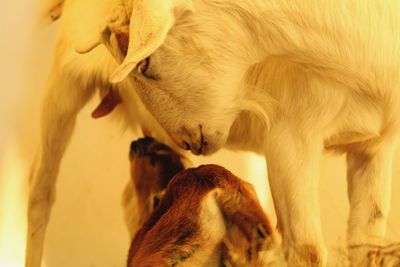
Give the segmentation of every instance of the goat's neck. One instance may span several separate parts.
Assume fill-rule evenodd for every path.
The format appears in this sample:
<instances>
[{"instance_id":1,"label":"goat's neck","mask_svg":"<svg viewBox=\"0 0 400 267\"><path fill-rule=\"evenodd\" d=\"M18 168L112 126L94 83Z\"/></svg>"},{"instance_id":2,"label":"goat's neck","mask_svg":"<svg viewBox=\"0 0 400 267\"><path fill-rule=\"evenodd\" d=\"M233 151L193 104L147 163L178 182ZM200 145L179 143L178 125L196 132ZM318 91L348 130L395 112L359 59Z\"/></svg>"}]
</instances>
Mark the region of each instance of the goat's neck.
<instances>
[{"instance_id":1,"label":"goat's neck","mask_svg":"<svg viewBox=\"0 0 400 267\"><path fill-rule=\"evenodd\" d=\"M368 33L362 33L366 36L360 35L349 26L360 22L360 18L353 14L344 1L324 2L326 1L317 2L313 5L306 5L300 1L271 0L269 1L257 0L231 1L229 13L235 16L238 29L247 33L243 46L248 56L249 64L253 64L267 61L282 62L291 66L295 66L335 83L340 84L353 90L360 88L364 90L369 90L369 73L365 71L365 63L372 59L362 59L359 54L367 49L364 38L368 38Z\"/></svg>"},{"instance_id":2,"label":"goat's neck","mask_svg":"<svg viewBox=\"0 0 400 267\"><path fill-rule=\"evenodd\" d=\"M301 47L304 41L303 30L294 20L288 17L288 11L283 12L281 7L273 4L274 1L269 1L252 0L248 1L217 1L221 10L225 15L227 25L234 25L235 34L234 37L238 47L240 47L244 57L252 64L263 61L267 58L273 56L279 56L293 52Z\"/></svg>"}]
</instances>

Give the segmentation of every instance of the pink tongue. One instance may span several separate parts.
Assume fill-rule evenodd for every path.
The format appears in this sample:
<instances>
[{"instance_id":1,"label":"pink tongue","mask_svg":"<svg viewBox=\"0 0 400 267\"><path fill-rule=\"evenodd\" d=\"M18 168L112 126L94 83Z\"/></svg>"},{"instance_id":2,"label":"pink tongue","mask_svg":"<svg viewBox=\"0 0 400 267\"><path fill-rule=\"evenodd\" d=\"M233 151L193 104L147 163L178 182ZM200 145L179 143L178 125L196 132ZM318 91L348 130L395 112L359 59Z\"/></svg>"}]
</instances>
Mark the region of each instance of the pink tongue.
<instances>
[{"instance_id":1,"label":"pink tongue","mask_svg":"<svg viewBox=\"0 0 400 267\"><path fill-rule=\"evenodd\" d=\"M121 99L119 97L113 90L109 90L107 94L103 98L101 102L97 107L92 113L91 116L96 119L99 118L103 117L107 115L112 112L117 105L121 103Z\"/></svg>"}]
</instances>

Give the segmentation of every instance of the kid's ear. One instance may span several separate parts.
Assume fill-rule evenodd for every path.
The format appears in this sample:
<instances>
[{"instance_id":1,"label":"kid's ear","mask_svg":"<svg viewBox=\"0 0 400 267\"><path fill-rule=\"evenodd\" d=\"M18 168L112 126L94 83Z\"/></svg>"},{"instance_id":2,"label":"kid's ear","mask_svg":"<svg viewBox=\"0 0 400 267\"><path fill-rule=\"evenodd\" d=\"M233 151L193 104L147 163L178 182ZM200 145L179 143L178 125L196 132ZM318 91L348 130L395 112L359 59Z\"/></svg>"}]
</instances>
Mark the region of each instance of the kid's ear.
<instances>
[{"instance_id":1,"label":"kid's ear","mask_svg":"<svg viewBox=\"0 0 400 267\"><path fill-rule=\"evenodd\" d=\"M236 225L243 233L246 237L248 241L252 241L255 232L258 238L265 240L271 240L273 231L269 221L258 200L255 191L251 185L241 180L239 187L232 190L220 190L218 193L217 198L221 206L222 211L226 217L231 223Z\"/></svg>"}]
</instances>

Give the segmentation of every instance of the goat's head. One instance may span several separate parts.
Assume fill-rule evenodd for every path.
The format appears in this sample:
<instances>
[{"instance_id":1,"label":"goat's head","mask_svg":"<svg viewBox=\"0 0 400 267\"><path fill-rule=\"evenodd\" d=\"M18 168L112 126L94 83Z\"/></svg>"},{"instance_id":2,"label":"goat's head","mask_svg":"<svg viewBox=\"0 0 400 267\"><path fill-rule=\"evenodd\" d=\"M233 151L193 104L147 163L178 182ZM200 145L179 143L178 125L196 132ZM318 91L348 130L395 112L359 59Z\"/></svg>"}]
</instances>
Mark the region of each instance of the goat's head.
<instances>
[{"instance_id":1,"label":"goat's head","mask_svg":"<svg viewBox=\"0 0 400 267\"><path fill-rule=\"evenodd\" d=\"M239 89L243 74L248 66L244 59L243 50L239 45L232 27L226 28L215 13L208 4L197 2L195 7L191 0L131 0L124 11L131 13L129 20L129 40L125 59L111 77L111 82L119 82L129 76L144 104L171 137L175 143L184 149L190 150L195 154L210 154L224 145L228 136L230 128L240 110L240 100L243 96L242 90Z\"/></svg>"},{"instance_id":2,"label":"goat's head","mask_svg":"<svg viewBox=\"0 0 400 267\"><path fill-rule=\"evenodd\" d=\"M131 143L129 157L130 155L131 167L131 176L139 202L140 222L141 223L148 219L153 209L153 206L156 205L155 201L159 196L160 192L166 188L168 183L172 178L176 174L184 169L181 155L178 154L166 145L158 142L152 138L145 137Z\"/></svg>"}]
</instances>

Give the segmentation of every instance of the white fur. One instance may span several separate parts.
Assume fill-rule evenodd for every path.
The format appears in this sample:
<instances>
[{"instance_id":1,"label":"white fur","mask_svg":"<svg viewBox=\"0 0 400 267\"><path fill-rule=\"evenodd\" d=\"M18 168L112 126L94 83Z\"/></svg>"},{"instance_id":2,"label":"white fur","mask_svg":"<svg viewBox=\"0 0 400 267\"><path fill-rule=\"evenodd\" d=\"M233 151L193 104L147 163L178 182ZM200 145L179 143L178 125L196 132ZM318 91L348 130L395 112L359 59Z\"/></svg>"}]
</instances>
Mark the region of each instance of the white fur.
<instances>
[{"instance_id":1,"label":"white fur","mask_svg":"<svg viewBox=\"0 0 400 267\"><path fill-rule=\"evenodd\" d=\"M202 240L206 245L197 250L190 259L180 264L183 267L199 266L200 267L219 267L221 262L221 242L224 238L227 231L225 224L227 224L216 199L218 192L218 190L213 190L206 195L202 201L200 213L200 226L206 226L200 229L203 240Z\"/></svg>"},{"instance_id":2,"label":"white fur","mask_svg":"<svg viewBox=\"0 0 400 267\"><path fill-rule=\"evenodd\" d=\"M97 87L103 91L111 87L120 93L129 123L151 129L165 140L185 148L185 141L194 153L210 154L224 146L239 149L251 150L265 155L267 159L270 183L284 244L290 261L304 260L304 249L319 259L318 265L323 265L327 258L321 232L317 193L320 155L326 149L347 152L349 167L349 196L351 208L349 223L349 245L379 243L384 233L389 204L391 162L400 127L400 2L396 0L377 1L279 0L193 0L188 11L179 4L179 13L173 3L186 1L169 1L175 19L160 47L151 55L150 74L161 77L155 81L134 72L128 81L112 85L107 81L118 65L102 45L84 55L77 54L74 49L90 37L99 33L116 4L111 0L67 0L64 5L53 69L49 80L42 121L42 139L31 177L27 267L39 267L44 234L54 196L54 185L60 161L72 131L76 114ZM355 264L363 262L366 251L357 251L350 256ZM124 4L132 10L143 0L133 0ZM144 25L142 31L142 36L148 36ZM130 20L140 20L140 14Z\"/></svg>"}]
</instances>

